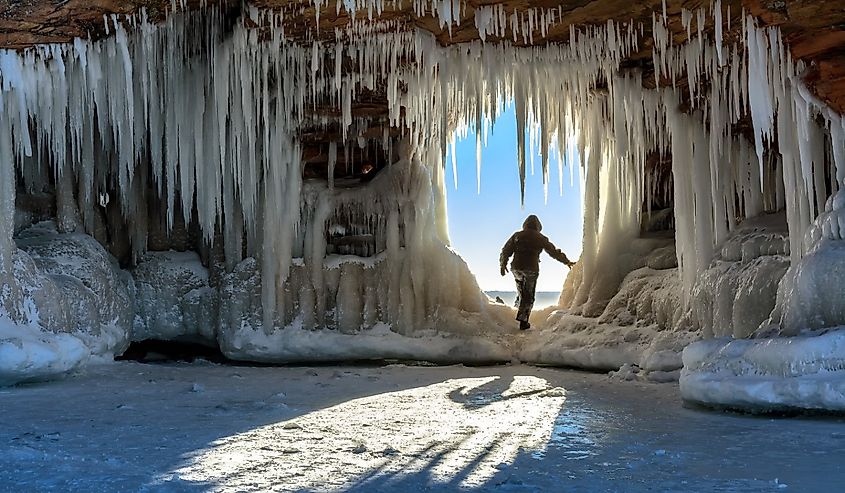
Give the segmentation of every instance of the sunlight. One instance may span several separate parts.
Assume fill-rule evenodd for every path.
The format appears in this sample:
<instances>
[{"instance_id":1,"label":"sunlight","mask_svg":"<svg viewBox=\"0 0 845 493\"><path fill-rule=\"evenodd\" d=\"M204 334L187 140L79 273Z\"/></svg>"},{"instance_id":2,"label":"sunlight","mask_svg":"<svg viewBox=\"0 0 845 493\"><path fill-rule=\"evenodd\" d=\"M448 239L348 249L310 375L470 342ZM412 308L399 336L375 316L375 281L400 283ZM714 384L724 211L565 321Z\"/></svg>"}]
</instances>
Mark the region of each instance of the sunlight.
<instances>
[{"instance_id":1,"label":"sunlight","mask_svg":"<svg viewBox=\"0 0 845 493\"><path fill-rule=\"evenodd\" d=\"M357 399L295 418L220 439L189 456L187 464L158 479L159 484L176 479L208 485L215 491L235 491L256 490L330 492L381 485L402 485L403 481L465 487L483 485L520 454L533 454L543 451L550 439L555 419L565 401L565 390L535 376L515 376L454 379L432 385Z\"/></svg>"}]
</instances>

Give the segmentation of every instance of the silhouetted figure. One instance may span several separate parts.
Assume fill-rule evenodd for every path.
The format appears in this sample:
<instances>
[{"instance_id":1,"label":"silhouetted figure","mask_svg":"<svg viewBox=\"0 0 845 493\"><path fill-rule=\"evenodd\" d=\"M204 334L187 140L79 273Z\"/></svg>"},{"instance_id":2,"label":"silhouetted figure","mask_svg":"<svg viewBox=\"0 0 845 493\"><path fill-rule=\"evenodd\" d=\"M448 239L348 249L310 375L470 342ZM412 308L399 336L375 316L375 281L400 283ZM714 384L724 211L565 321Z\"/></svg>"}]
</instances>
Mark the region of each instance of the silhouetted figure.
<instances>
[{"instance_id":1,"label":"silhouetted figure","mask_svg":"<svg viewBox=\"0 0 845 493\"><path fill-rule=\"evenodd\" d=\"M566 255L551 243L548 238L541 233L542 225L536 215L529 215L523 223L523 229L513 234L503 247L500 257L500 270L502 277L508 272L507 267L508 260L512 255L511 269L517 285L517 294L516 305L518 309L516 318L520 323L520 329L525 330L530 328L529 318L535 299L536 282L539 275L539 257L541 252L545 250L551 257L570 267L575 264L569 260Z\"/></svg>"}]
</instances>

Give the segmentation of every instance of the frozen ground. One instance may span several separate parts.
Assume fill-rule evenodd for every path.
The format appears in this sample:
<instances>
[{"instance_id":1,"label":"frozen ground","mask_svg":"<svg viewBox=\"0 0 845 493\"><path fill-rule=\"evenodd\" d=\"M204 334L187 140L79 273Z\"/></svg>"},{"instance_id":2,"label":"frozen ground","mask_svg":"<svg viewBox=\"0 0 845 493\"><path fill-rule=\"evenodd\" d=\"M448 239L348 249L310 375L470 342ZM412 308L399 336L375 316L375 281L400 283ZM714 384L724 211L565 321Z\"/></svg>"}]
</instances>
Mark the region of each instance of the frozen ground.
<instances>
[{"instance_id":1,"label":"frozen ground","mask_svg":"<svg viewBox=\"0 0 845 493\"><path fill-rule=\"evenodd\" d=\"M267 491L503 491L507 492L694 491L837 491L845 481L845 424L839 419L775 419L706 412L681 406L677 385L614 381L604 375L520 366L484 367L315 367L260 368L195 364L146 365L125 362L87 368L86 374L61 381L0 389L0 491L124 492Z\"/></svg>"}]
</instances>

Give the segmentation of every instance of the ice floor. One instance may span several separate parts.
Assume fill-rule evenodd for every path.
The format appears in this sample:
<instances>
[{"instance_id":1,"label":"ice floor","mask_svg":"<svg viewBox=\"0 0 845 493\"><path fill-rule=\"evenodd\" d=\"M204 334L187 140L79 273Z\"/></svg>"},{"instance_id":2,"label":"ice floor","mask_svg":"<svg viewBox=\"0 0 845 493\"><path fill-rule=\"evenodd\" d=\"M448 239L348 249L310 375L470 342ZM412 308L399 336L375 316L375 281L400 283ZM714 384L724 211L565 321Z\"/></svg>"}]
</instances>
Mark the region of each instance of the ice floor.
<instances>
[{"instance_id":1,"label":"ice floor","mask_svg":"<svg viewBox=\"0 0 845 493\"><path fill-rule=\"evenodd\" d=\"M143 364L123 362L88 369L86 374L62 381L0 389L0 492L56 491L67 492L324 491L553 491L557 492L724 491L842 491L845 483L845 421L836 418L763 418L683 408L676 384L621 383L604 375L518 366L481 368L388 366L382 367L253 368L204 364Z\"/></svg>"}]
</instances>

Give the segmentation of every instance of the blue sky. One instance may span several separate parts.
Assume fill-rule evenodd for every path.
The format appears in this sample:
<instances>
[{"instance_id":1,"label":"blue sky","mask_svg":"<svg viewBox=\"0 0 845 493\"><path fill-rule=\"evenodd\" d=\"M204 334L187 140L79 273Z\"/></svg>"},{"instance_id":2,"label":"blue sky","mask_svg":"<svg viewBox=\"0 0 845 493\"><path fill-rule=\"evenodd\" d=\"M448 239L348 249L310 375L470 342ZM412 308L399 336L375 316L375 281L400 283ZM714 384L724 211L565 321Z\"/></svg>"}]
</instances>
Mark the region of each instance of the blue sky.
<instances>
[{"instance_id":1,"label":"blue sky","mask_svg":"<svg viewBox=\"0 0 845 493\"><path fill-rule=\"evenodd\" d=\"M501 248L512 233L518 230L527 215L536 214L543 224L543 233L573 260L581 256L582 218L579 177L575 169L574 183L570 183L570 169L564 166L563 195L560 194L556 155L550 162L550 179L548 201L544 201L541 166L539 151L535 157L535 173L531 174L529 157L527 155L526 198L524 208L520 207L519 178L517 163L516 128L514 106L509 106L497 120L487 146L482 148L481 191L477 193L475 135L471 132L465 139L457 141L456 150L458 185L456 190L451 165L451 151L446 160L446 180L450 239L454 249L462 255L477 278L482 289L513 291L515 286L511 275L500 277L498 259ZM541 291L560 291L568 268L543 253L541 257L541 271L537 289ZM531 152L526 138L526 153Z\"/></svg>"}]
</instances>

